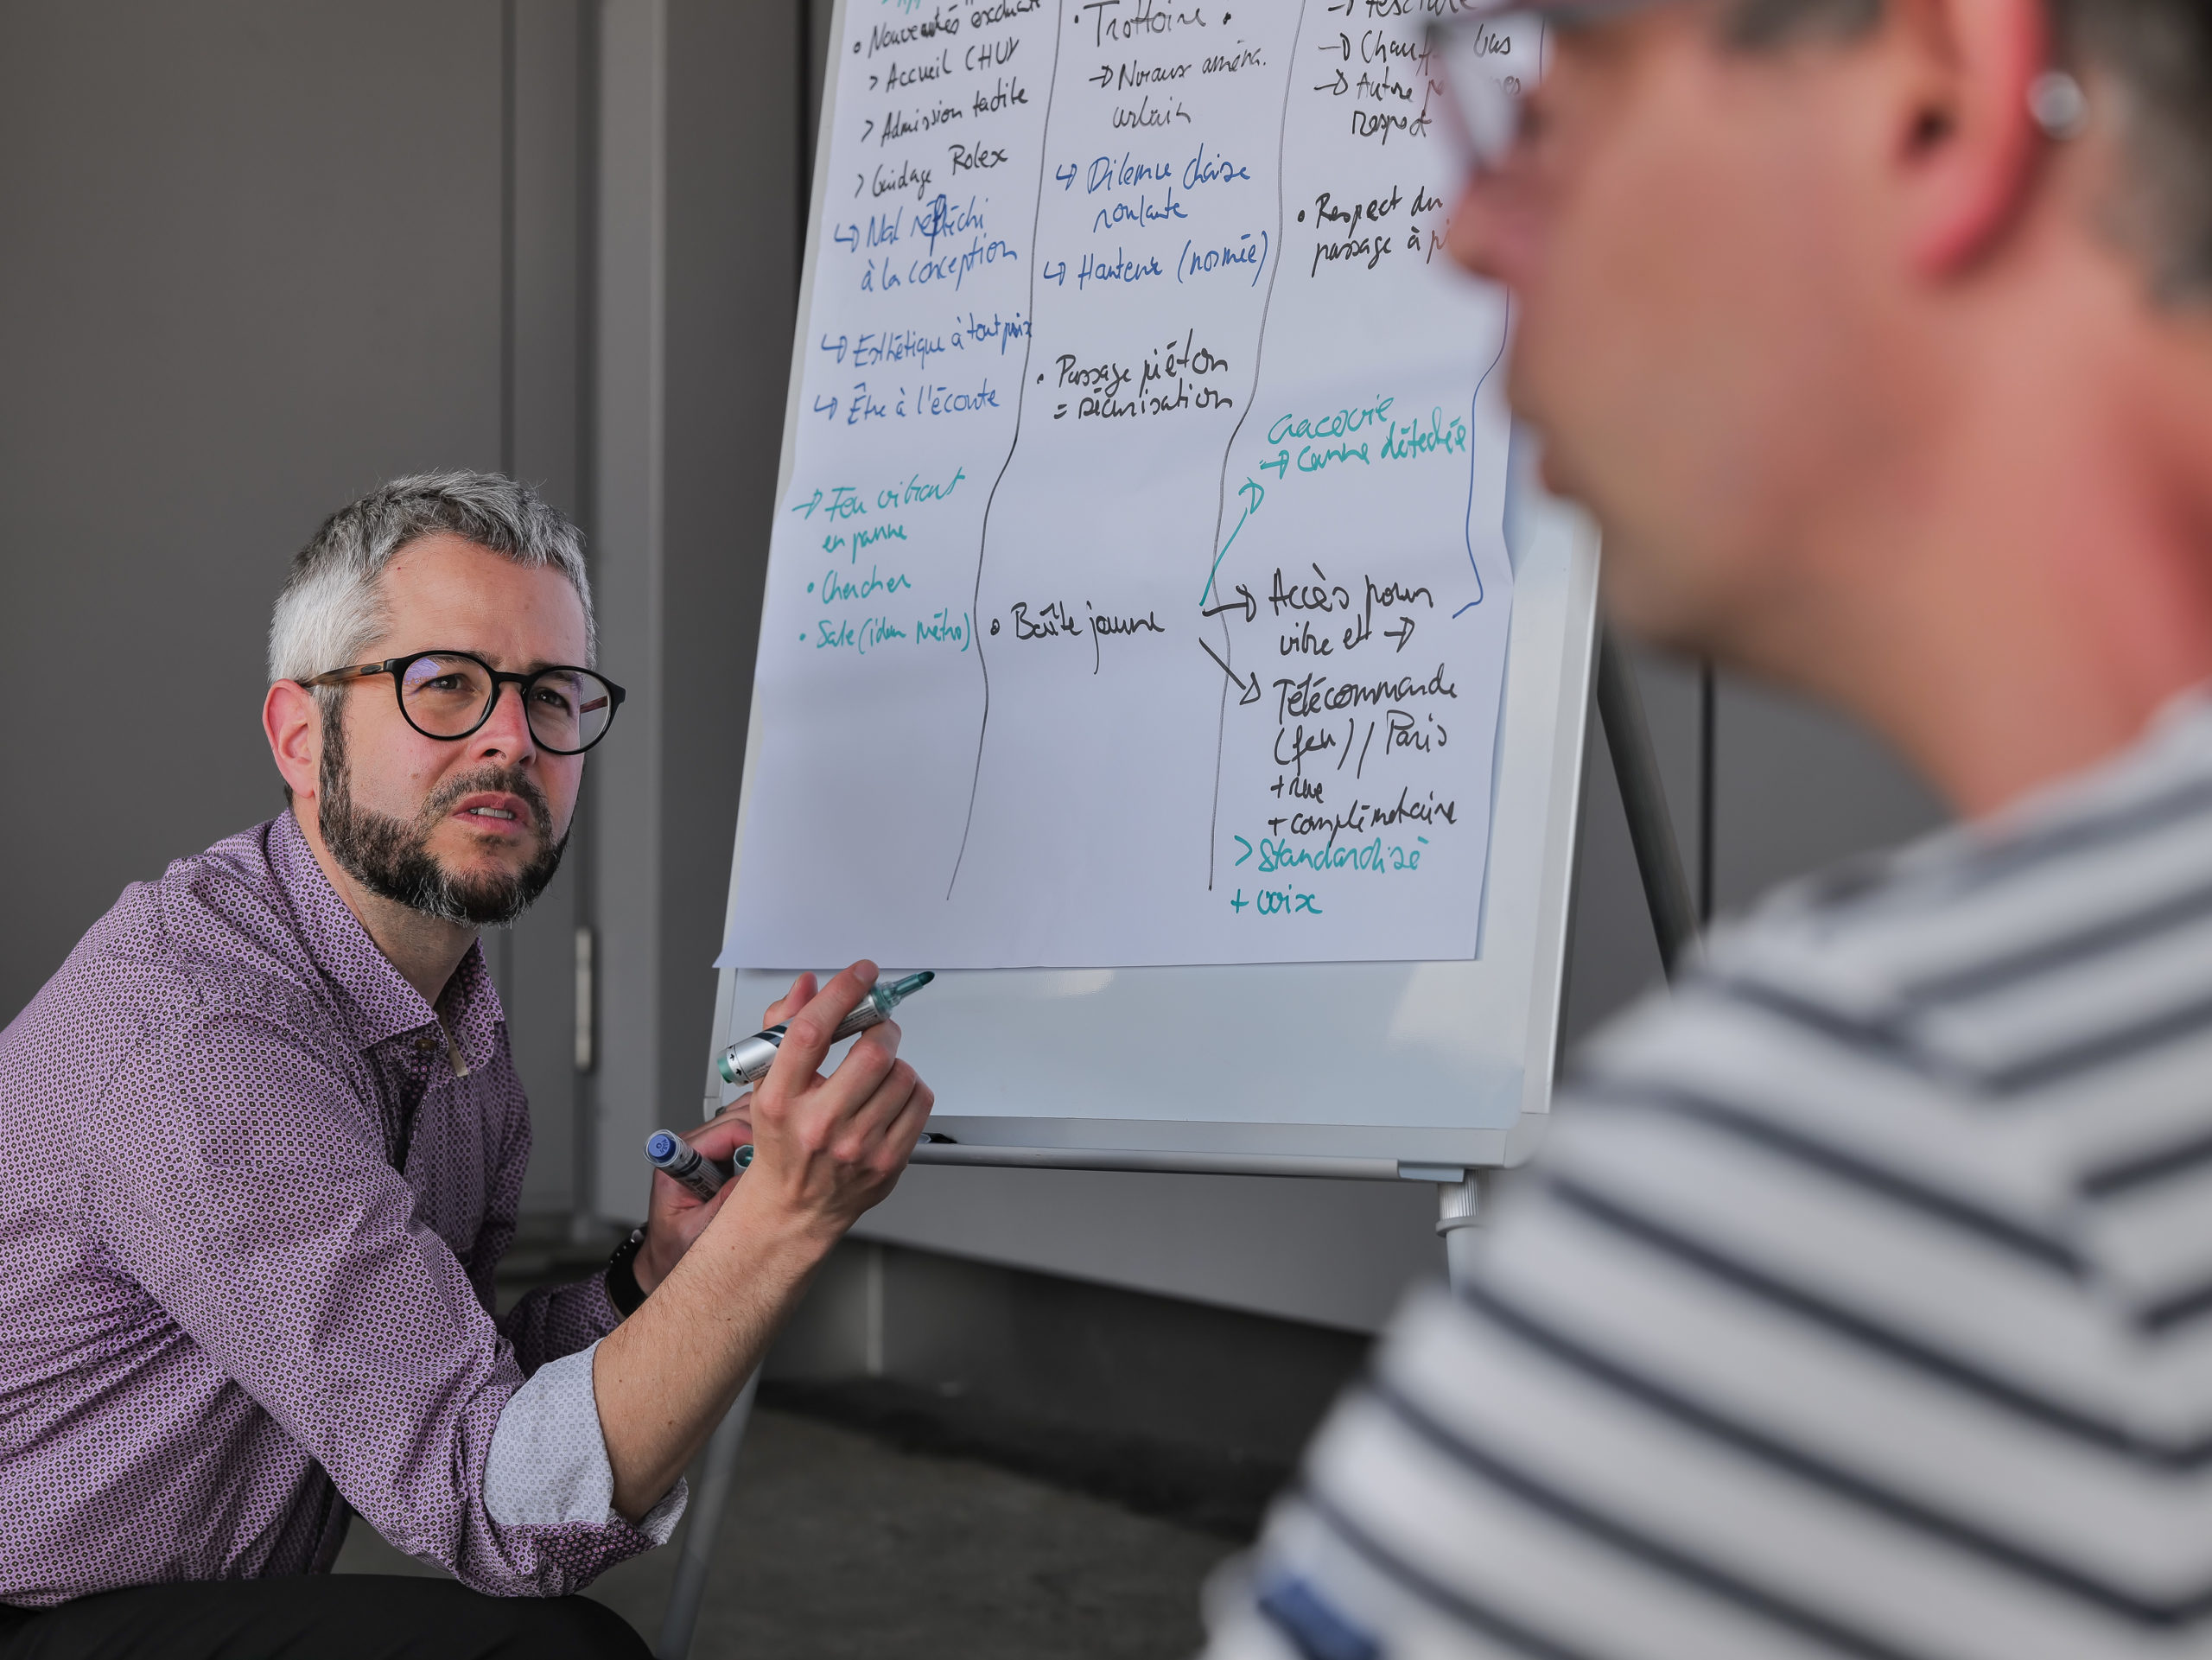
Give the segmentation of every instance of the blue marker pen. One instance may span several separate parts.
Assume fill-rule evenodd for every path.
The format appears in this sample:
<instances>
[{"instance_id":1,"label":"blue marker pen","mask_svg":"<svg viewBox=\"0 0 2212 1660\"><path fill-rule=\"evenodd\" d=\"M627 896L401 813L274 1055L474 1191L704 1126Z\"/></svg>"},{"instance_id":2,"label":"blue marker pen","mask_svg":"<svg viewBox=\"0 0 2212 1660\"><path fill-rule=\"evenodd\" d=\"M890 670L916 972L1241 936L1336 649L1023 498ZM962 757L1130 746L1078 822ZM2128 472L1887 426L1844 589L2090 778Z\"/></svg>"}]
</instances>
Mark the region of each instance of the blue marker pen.
<instances>
[{"instance_id":1,"label":"blue marker pen","mask_svg":"<svg viewBox=\"0 0 2212 1660\"><path fill-rule=\"evenodd\" d=\"M649 1137L645 1144L645 1155L652 1164L674 1179L702 1201L711 1199L727 1180L715 1164L705 1159L675 1134L662 1129ZM742 1144L735 1150L732 1161L740 1171L750 1165L755 1150L752 1143Z\"/></svg>"}]
</instances>

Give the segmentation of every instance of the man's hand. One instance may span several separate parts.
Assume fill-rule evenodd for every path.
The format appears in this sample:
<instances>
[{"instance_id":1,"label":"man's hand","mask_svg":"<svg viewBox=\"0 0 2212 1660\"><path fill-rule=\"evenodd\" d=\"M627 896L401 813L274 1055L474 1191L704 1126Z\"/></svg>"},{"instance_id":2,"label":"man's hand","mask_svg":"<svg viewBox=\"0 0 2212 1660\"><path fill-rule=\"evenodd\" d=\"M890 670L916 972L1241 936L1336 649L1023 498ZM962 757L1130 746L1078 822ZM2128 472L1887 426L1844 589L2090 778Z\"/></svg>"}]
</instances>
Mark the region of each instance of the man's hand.
<instances>
[{"instance_id":1,"label":"man's hand","mask_svg":"<svg viewBox=\"0 0 2212 1660\"><path fill-rule=\"evenodd\" d=\"M862 959L815 991L810 976L801 976L788 995L768 1011L768 1023L789 1022L776 1062L750 1098L755 1158L747 1175L747 1206L770 1211L832 1242L891 1191L905 1167L933 1106L933 1095L909 1063L897 1059L899 1027L888 1021L864 1031L834 1072L825 1078L818 1071L836 1027L876 983L877 966Z\"/></svg>"},{"instance_id":2,"label":"man's hand","mask_svg":"<svg viewBox=\"0 0 2212 1660\"><path fill-rule=\"evenodd\" d=\"M730 1404L820 1261L857 1217L887 1194L902 1172L934 1103L931 1092L897 1056L899 1028L887 1021L863 1033L832 1073L820 1075L833 1031L875 983L876 965L862 960L820 989L804 974L766 1014L765 1024L788 1023L776 1062L755 1091L684 1138L704 1156L723 1161L748 1138L757 1148L753 1163L704 1204L657 1172L647 1243L635 1261L640 1285L654 1294L596 1349L593 1383L620 1512L635 1521L664 1496Z\"/></svg>"},{"instance_id":3,"label":"man's hand","mask_svg":"<svg viewBox=\"0 0 2212 1660\"><path fill-rule=\"evenodd\" d=\"M834 1148L825 1146L798 1155L797 1185L783 1196L797 1208L831 1218L851 1206L835 1230L839 1236L857 1216L886 1196L896 1181L933 1103L933 1096L906 1062L894 1060L899 1029L887 1021L863 1036L861 1044L876 1039L894 1058L878 1078L874 1057L855 1070L845 1085L867 1107L893 1108L888 1116L877 1114L857 1125L858 1139L848 1133L843 1148L858 1160L840 1173ZM641 1290L649 1294L702 1233L747 1173L741 1170L709 1200L702 1200L665 1173L654 1173L645 1242L632 1264ZM857 976L856 989L832 1017L825 1007L819 1032L831 1032L875 983L874 964L858 963L819 993L812 974L801 974L785 995L763 1012L763 1028L789 1021L817 998L845 994L848 977ZM752 1108L754 1097L750 1092L724 1108L715 1118L683 1134L683 1140L708 1161L727 1166L740 1146L756 1141ZM811 1064L799 1063L791 1050L804 1042L796 1029L787 1040L763 1090L797 1075L795 1094L777 1089L778 1101L810 1099L813 1118L836 1114L838 1104L817 1093L832 1084L815 1073L828 1045L810 1051ZM886 1127L915 1113L912 1134L900 1142L867 1135L879 1117ZM856 1056L849 1054L833 1077L844 1079ZM857 1094L872 1077L876 1088L863 1098Z\"/></svg>"},{"instance_id":4,"label":"man's hand","mask_svg":"<svg viewBox=\"0 0 2212 1660\"><path fill-rule=\"evenodd\" d=\"M632 1263L640 1290L649 1294L709 1224L745 1173L740 1169L709 1200L703 1200L665 1173L656 1170L652 1176L645 1242ZM749 1093L728 1105L715 1118L682 1134L682 1139L705 1158L719 1166L728 1166L737 1148L753 1139Z\"/></svg>"}]
</instances>

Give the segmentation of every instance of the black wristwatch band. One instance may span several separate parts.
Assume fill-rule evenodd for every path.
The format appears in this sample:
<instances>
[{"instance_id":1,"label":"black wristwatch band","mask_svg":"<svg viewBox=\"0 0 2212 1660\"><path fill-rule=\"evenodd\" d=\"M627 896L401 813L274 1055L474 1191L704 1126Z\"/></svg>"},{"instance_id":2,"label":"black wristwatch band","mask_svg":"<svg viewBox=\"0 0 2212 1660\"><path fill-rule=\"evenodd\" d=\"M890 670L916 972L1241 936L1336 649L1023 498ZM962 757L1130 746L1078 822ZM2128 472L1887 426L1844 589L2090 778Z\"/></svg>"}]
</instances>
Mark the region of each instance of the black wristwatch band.
<instances>
[{"instance_id":1,"label":"black wristwatch band","mask_svg":"<svg viewBox=\"0 0 2212 1660\"><path fill-rule=\"evenodd\" d=\"M634 1272L633 1261L646 1238L645 1229L638 1227L613 1251L603 1273L608 1297L620 1315L626 1320L642 1305L647 1294L639 1286Z\"/></svg>"}]
</instances>

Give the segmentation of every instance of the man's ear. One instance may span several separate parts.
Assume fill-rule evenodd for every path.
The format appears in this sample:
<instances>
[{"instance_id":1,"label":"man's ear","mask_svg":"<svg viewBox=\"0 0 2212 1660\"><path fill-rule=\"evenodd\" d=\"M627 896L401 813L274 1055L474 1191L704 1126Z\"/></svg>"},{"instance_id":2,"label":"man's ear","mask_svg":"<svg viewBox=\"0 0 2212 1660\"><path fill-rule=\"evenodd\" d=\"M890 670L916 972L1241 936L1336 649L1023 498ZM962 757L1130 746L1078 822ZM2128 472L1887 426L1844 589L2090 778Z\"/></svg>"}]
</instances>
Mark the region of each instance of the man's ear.
<instances>
[{"instance_id":1,"label":"man's ear","mask_svg":"<svg viewBox=\"0 0 2212 1660\"><path fill-rule=\"evenodd\" d=\"M318 792L322 738L320 715L313 692L295 680L279 680L270 686L264 702L263 722L276 764L292 797L314 801Z\"/></svg>"},{"instance_id":2,"label":"man's ear","mask_svg":"<svg viewBox=\"0 0 2212 1660\"><path fill-rule=\"evenodd\" d=\"M1904 190L1905 250L1917 275L1937 281L1963 272L1984 258L2020 216L2031 196L2048 140L2031 111L2031 88L2050 67L2051 36L2043 0L1891 0L1892 47L1905 55L1900 97L1893 114L1893 166Z\"/></svg>"}]
</instances>

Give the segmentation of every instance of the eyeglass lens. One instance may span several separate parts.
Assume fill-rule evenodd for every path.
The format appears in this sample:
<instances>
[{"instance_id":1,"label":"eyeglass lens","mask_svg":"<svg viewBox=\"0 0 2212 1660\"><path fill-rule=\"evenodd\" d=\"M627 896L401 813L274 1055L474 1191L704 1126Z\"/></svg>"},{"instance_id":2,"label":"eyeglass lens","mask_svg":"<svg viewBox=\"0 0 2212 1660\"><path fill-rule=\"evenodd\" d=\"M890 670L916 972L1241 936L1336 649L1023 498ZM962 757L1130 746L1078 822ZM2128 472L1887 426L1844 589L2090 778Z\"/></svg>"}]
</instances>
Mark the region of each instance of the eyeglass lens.
<instances>
[{"instance_id":1,"label":"eyeglass lens","mask_svg":"<svg viewBox=\"0 0 2212 1660\"><path fill-rule=\"evenodd\" d=\"M480 726L489 713L497 685L485 665L458 654L427 653L407 663L398 677L401 707L410 724L429 736L450 739L466 736ZM607 683L588 671L563 668L542 671L520 689L530 728L537 741L548 750L571 754L589 747L605 732L613 717L615 703Z\"/></svg>"},{"instance_id":2,"label":"eyeglass lens","mask_svg":"<svg viewBox=\"0 0 2212 1660\"><path fill-rule=\"evenodd\" d=\"M1461 151L1457 158L1463 172L1488 171L1506 160L1520 134L1524 96L1539 82L1544 65L1544 21L1535 13L1516 12L1480 18L1461 17L1432 26L1429 35L1430 74L1444 86L1449 118L1441 124L1444 135Z\"/></svg>"}]
</instances>

